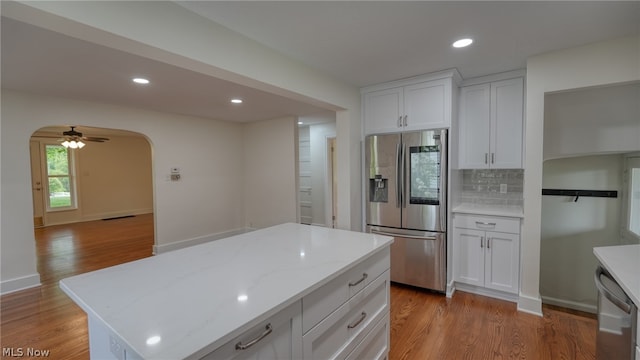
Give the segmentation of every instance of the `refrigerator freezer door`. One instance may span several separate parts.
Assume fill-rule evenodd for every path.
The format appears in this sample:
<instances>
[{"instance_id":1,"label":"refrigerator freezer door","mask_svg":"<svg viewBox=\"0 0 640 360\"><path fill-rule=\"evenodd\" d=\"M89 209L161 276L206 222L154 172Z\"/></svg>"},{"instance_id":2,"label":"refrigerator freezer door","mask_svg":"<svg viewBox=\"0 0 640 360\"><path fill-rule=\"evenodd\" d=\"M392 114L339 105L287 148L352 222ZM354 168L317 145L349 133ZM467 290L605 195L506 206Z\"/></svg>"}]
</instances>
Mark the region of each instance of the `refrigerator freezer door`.
<instances>
[{"instance_id":1,"label":"refrigerator freezer door","mask_svg":"<svg viewBox=\"0 0 640 360\"><path fill-rule=\"evenodd\" d=\"M446 201L447 151L447 130L431 130L427 131L411 132L403 134L403 147L401 155L402 167L401 172L404 185L401 204L403 208L402 223L402 228L442 232L446 232Z\"/></svg>"},{"instance_id":2,"label":"refrigerator freezer door","mask_svg":"<svg viewBox=\"0 0 640 360\"><path fill-rule=\"evenodd\" d=\"M446 235L442 233L436 233L412 231L404 231L400 234L393 233L394 229L388 229L377 227L370 227L369 232L394 236L394 241L391 247L391 281L433 290L441 292L445 292L446 284Z\"/></svg>"},{"instance_id":3,"label":"refrigerator freezer door","mask_svg":"<svg viewBox=\"0 0 640 360\"><path fill-rule=\"evenodd\" d=\"M374 135L366 137L365 146L365 164L367 164L365 179L366 185L367 207L367 224L372 225L381 225L391 227L401 227L401 220L400 197L398 196L400 183L398 181L400 174L397 166L399 158L401 154L401 138L399 134L388 134L386 135Z\"/></svg>"}]
</instances>

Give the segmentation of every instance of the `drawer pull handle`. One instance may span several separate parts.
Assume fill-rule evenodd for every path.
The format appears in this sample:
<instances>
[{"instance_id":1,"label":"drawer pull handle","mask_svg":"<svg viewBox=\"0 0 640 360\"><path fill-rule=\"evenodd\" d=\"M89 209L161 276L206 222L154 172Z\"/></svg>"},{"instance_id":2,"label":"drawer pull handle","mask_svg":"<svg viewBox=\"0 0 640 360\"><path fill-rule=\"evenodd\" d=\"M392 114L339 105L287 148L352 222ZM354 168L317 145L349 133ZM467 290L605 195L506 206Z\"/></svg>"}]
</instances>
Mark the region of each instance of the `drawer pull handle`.
<instances>
[{"instance_id":1,"label":"drawer pull handle","mask_svg":"<svg viewBox=\"0 0 640 360\"><path fill-rule=\"evenodd\" d=\"M272 333L273 329L271 324L270 323L266 325L265 330L264 332L254 339L245 344L241 342L239 342L235 345L235 349L238 350L244 350L249 348L257 343L263 339L267 336Z\"/></svg>"},{"instance_id":2,"label":"drawer pull handle","mask_svg":"<svg viewBox=\"0 0 640 360\"><path fill-rule=\"evenodd\" d=\"M358 281L354 282L350 282L348 285L351 287L356 286L365 280L368 276L368 274L367 273L363 273L363 276Z\"/></svg>"},{"instance_id":3,"label":"drawer pull handle","mask_svg":"<svg viewBox=\"0 0 640 360\"><path fill-rule=\"evenodd\" d=\"M356 327L365 319L367 315L366 312L363 311L360 317L355 323L347 325L348 329L352 329Z\"/></svg>"},{"instance_id":4,"label":"drawer pull handle","mask_svg":"<svg viewBox=\"0 0 640 360\"><path fill-rule=\"evenodd\" d=\"M487 222L475 221L476 225L481 226L494 226L497 224L494 222Z\"/></svg>"}]
</instances>

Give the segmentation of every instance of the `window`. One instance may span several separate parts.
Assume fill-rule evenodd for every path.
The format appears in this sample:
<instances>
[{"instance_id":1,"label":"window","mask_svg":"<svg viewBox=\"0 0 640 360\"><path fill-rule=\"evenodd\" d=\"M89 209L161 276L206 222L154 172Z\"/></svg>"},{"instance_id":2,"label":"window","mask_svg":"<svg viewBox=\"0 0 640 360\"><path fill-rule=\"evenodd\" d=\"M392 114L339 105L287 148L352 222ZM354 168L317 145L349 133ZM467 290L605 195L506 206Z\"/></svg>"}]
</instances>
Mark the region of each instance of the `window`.
<instances>
[{"instance_id":1,"label":"window","mask_svg":"<svg viewBox=\"0 0 640 360\"><path fill-rule=\"evenodd\" d=\"M626 170L628 198L627 210L627 230L633 235L638 238L640 238L640 157L632 156L626 158L627 165Z\"/></svg>"},{"instance_id":2,"label":"window","mask_svg":"<svg viewBox=\"0 0 640 360\"><path fill-rule=\"evenodd\" d=\"M47 210L53 210L70 209L76 207L75 196L74 191L75 187L72 168L71 153L68 149L61 145L54 145L49 144L45 145L47 188L48 199L47 200Z\"/></svg>"}]
</instances>

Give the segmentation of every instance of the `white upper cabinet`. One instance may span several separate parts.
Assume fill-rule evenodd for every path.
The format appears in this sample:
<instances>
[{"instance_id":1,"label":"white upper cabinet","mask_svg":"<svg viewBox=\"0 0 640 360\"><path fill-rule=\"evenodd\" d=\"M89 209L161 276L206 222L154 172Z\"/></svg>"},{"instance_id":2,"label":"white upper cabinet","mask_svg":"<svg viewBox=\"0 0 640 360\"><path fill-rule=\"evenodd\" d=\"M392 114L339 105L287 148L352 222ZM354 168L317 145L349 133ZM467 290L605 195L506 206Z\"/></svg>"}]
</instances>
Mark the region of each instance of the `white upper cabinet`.
<instances>
[{"instance_id":1,"label":"white upper cabinet","mask_svg":"<svg viewBox=\"0 0 640 360\"><path fill-rule=\"evenodd\" d=\"M402 130L403 110L404 105L403 98L403 88L393 88L367 93L363 95L364 109L365 129L367 134L374 133L379 133L394 132Z\"/></svg>"},{"instance_id":2,"label":"white upper cabinet","mask_svg":"<svg viewBox=\"0 0 640 360\"><path fill-rule=\"evenodd\" d=\"M523 168L523 77L522 77L463 87L460 91L459 147L459 167L469 169L482 169L493 168L498 169Z\"/></svg>"},{"instance_id":3,"label":"white upper cabinet","mask_svg":"<svg viewBox=\"0 0 640 360\"><path fill-rule=\"evenodd\" d=\"M365 135L413 130L420 130L442 128L449 128L451 125L453 89L453 81L458 72L452 71L426 76L372 86L362 90L364 131Z\"/></svg>"}]
</instances>

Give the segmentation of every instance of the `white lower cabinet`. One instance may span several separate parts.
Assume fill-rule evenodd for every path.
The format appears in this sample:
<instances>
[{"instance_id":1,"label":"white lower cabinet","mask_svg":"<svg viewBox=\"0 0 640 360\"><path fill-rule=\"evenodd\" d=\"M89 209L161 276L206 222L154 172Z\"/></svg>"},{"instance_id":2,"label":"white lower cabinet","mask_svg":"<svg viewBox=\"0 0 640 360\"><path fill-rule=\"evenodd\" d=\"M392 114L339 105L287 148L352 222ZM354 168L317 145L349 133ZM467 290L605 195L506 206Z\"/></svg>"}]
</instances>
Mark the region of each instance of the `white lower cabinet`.
<instances>
[{"instance_id":1,"label":"white lower cabinet","mask_svg":"<svg viewBox=\"0 0 640 360\"><path fill-rule=\"evenodd\" d=\"M302 330L301 319L301 301L298 301L289 307L233 339L213 352L202 358L209 360L223 360L232 359L236 360L245 359L249 360L270 359L297 360L301 358L301 334Z\"/></svg>"},{"instance_id":2,"label":"white lower cabinet","mask_svg":"<svg viewBox=\"0 0 640 360\"><path fill-rule=\"evenodd\" d=\"M384 359L388 354L389 334L390 253L388 248L375 255L303 298L303 358L320 360L339 359Z\"/></svg>"},{"instance_id":3,"label":"white lower cabinet","mask_svg":"<svg viewBox=\"0 0 640 360\"><path fill-rule=\"evenodd\" d=\"M492 290L512 294L518 294L519 289L520 247L520 220L515 218L492 217L455 214L454 219L453 241L454 245L454 279L458 288L483 293L484 289ZM463 285L470 285L473 287L467 287Z\"/></svg>"},{"instance_id":4,"label":"white lower cabinet","mask_svg":"<svg viewBox=\"0 0 640 360\"><path fill-rule=\"evenodd\" d=\"M305 359L344 359L365 337L375 324L388 315L389 309L388 291L389 287L389 270L385 272L372 282L364 289L336 310L303 336L303 351Z\"/></svg>"}]
</instances>

